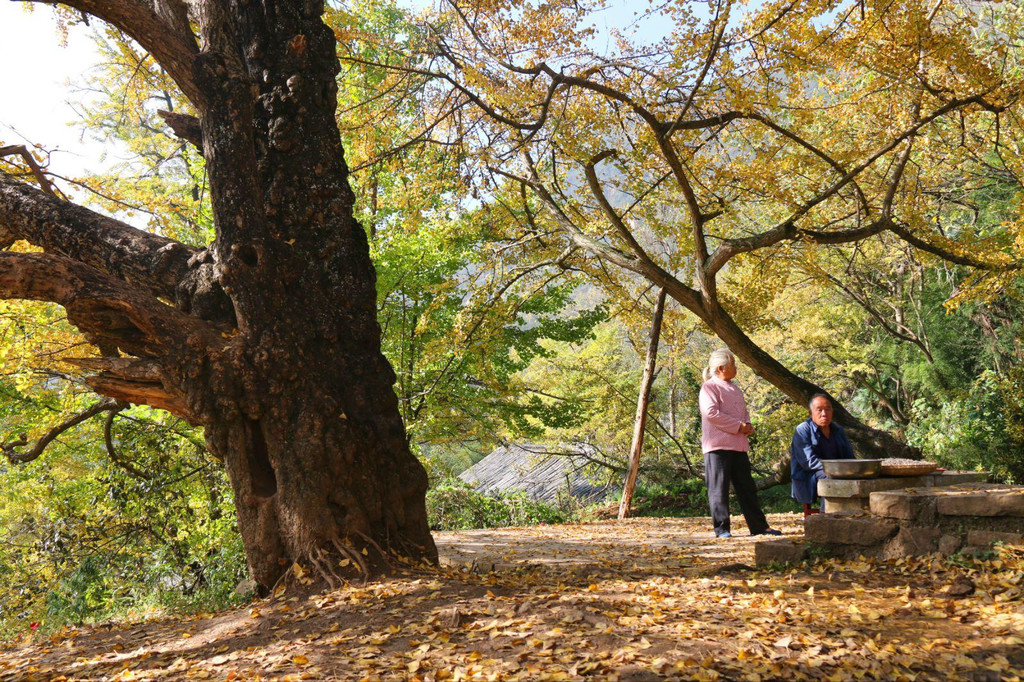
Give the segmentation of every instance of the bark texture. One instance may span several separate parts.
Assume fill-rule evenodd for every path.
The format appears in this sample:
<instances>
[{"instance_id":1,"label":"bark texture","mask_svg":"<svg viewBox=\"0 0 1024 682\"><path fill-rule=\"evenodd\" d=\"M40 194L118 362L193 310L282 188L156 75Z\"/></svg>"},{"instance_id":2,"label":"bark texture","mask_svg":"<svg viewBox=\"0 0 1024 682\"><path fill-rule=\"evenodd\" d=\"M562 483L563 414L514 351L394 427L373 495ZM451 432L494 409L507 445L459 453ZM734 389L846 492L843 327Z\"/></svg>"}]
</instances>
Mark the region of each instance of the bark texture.
<instances>
[{"instance_id":1,"label":"bark texture","mask_svg":"<svg viewBox=\"0 0 1024 682\"><path fill-rule=\"evenodd\" d=\"M208 249L198 250L133 228L0 175L0 238L7 244L21 238L43 248L44 254L0 254L0 295L56 301L68 309L70 319L103 351L103 357L81 359L79 365L97 373L89 380L96 391L112 398L163 407L204 426L209 449L224 461L234 489L240 529L255 580L270 588L295 560L307 560L329 580L339 573L337 557L350 558L349 570L371 575L385 570L396 558L437 561L425 514L426 472L410 451L392 385L395 375L381 352L376 312L375 275L364 230L352 217L353 198L335 119L338 65L333 32L322 22L323 1L201 1L105 2L92 0L66 3L113 23L149 49L197 106L199 131L184 122L207 161L217 236Z\"/></svg>"}]
</instances>

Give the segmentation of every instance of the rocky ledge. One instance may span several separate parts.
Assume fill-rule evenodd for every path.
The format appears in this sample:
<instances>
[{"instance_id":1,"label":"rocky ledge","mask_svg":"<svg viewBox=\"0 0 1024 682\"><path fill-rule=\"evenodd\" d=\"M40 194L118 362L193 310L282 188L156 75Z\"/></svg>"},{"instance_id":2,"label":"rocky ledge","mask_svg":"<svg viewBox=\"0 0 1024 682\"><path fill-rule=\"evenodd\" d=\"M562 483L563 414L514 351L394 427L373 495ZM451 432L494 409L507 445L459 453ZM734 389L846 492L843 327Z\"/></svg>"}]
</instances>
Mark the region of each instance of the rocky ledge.
<instances>
[{"instance_id":1,"label":"rocky ledge","mask_svg":"<svg viewBox=\"0 0 1024 682\"><path fill-rule=\"evenodd\" d=\"M795 563L812 552L833 557L874 557L889 559L929 554L975 553L988 550L994 542L1021 544L1024 540L1024 487L981 483L969 483L943 488L911 488L870 493L870 510L813 515L805 520L805 535L803 541L789 539L761 542L755 546L755 558L758 565L773 563Z\"/></svg>"}]
</instances>

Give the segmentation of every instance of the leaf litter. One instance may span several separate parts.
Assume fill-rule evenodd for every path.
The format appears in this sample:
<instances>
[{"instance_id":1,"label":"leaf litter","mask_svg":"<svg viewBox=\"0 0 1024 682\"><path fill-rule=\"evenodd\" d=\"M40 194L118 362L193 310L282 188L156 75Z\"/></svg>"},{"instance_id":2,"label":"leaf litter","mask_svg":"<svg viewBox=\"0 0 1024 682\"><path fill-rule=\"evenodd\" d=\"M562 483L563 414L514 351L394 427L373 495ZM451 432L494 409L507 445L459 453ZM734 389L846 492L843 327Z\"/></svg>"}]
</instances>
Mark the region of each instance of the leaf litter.
<instances>
[{"instance_id":1,"label":"leaf litter","mask_svg":"<svg viewBox=\"0 0 1024 682\"><path fill-rule=\"evenodd\" d=\"M725 543L710 536L706 519L643 519L625 521L437 534L445 565L439 569L410 571L388 579L308 596L281 595L218 614L70 628L48 637L33 634L0 647L0 681L41 680L407 680L657 680L1012 680L1024 677L1024 547L1002 547L989 559L933 556L889 562L870 560L825 560L788 569L753 570L753 538L737 536ZM772 515L772 523L792 536L801 532L795 515Z\"/></svg>"}]
</instances>

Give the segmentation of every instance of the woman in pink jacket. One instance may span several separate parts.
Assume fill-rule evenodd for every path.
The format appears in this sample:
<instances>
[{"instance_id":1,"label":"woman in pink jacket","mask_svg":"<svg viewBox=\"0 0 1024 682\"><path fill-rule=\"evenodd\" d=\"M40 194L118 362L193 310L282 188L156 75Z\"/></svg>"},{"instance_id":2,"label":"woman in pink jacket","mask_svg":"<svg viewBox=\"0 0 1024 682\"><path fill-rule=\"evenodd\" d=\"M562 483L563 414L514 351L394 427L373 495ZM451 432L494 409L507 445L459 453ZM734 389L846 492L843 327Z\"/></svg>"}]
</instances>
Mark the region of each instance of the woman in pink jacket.
<instances>
[{"instance_id":1,"label":"woman in pink jacket","mask_svg":"<svg viewBox=\"0 0 1024 682\"><path fill-rule=\"evenodd\" d=\"M704 383L700 391L699 404L702 420L702 450L704 454L705 475L715 534L721 538L730 538L729 488L732 484L751 535L782 535L779 531L771 529L759 504L756 486L751 475L748 435L754 433L742 391L732 381L737 372L735 357L728 349L721 349L713 352L704 371Z\"/></svg>"}]
</instances>

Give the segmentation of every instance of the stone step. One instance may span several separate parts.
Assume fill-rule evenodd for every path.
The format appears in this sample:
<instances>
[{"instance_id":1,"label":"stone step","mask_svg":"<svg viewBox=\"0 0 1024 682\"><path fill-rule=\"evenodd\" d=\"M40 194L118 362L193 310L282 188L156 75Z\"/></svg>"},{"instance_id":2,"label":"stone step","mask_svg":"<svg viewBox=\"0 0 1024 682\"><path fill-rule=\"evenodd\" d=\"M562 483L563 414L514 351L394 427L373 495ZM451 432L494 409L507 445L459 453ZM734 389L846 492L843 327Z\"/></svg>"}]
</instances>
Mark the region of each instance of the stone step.
<instances>
[{"instance_id":1,"label":"stone step","mask_svg":"<svg viewBox=\"0 0 1024 682\"><path fill-rule=\"evenodd\" d=\"M759 541L755 543L755 566L762 567L772 564L795 564L804 561L808 555L808 548L804 540L789 538L781 538L772 540Z\"/></svg>"},{"instance_id":2,"label":"stone step","mask_svg":"<svg viewBox=\"0 0 1024 682\"><path fill-rule=\"evenodd\" d=\"M824 545L841 545L872 546L880 544L897 532L900 524L892 519L875 516L864 512L841 512L813 515L807 518L804 523L805 538L808 542Z\"/></svg>"},{"instance_id":3,"label":"stone step","mask_svg":"<svg viewBox=\"0 0 1024 682\"><path fill-rule=\"evenodd\" d=\"M905 520L913 520L919 523L934 523L938 516L957 516L990 517L1003 516L1024 517L1024 488L998 484L972 483L943 488L910 489L874 492L870 494L870 510L874 514L882 517Z\"/></svg>"},{"instance_id":4,"label":"stone step","mask_svg":"<svg viewBox=\"0 0 1024 682\"><path fill-rule=\"evenodd\" d=\"M909 488L927 488L942 487L972 483L982 483L987 480L989 473L983 472L944 471L922 476L900 477L883 477L859 479L823 479L818 482L818 496L829 498L865 498L875 492Z\"/></svg>"},{"instance_id":5,"label":"stone step","mask_svg":"<svg viewBox=\"0 0 1024 682\"><path fill-rule=\"evenodd\" d=\"M934 522L937 496L938 491L934 489L924 491L911 488L902 490L875 492L870 495L870 513L883 517L904 520L916 520L922 523ZM947 493L950 489L944 489Z\"/></svg>"},{"instance_id":6,"label":"stone step","mask_svg":"<svg viewBox=\"0 0 1024 682\"><path fill-rule=\"evenodd\" d=\"M941 515L952 516L975 516L988 517L1003 516L1024 517L1024 488L1017 486L1005 486L969 487L966 486L939 496L936 501L936 512Z\"/></svg>"},{"instance_id":7,"label":"stone step","mask_svg":"<svg viewBox=\"0 0 1024 682\"><path fill-rule=\"evenodd\" d=\"M899 490L877 491L870 493L870 511L840 513L811 516L804 521L805 537L809 545L818 546L832 556L870 556L885 560L936 553L986 553L995 542L1017 545L1024 543L1024 487L975 482L946 487L910 488Z\"/></svg>"},{"instance_id":8,"label":"stone step","mask_svg":"<svg viewBox=\"0 0 1024 682\"><path fill-rule=\"evenodd\" d=\"M998 542L1013 545L1017 545L1024 544L1024 533L1020 532L1000 532L980 530L970 530L967 535L967 545L985 548L989 547Z\"/></svg>"}]
</instances>

